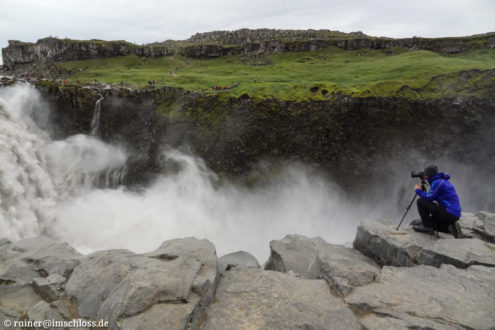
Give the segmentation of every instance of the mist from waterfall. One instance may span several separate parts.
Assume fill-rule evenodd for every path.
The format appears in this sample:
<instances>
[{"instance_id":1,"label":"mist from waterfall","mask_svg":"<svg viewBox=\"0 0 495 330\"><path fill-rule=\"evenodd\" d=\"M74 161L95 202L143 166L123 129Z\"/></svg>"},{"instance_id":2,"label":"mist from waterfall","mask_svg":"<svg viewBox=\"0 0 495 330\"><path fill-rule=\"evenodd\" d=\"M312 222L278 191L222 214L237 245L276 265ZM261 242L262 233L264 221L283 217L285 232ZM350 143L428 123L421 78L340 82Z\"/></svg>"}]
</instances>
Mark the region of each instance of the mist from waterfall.
<instances>
[{"instance_id":1,"label":"mist from waterfall","mask_svg":"<svg viewBox=\"0 0 495 330\"><path fill-rule=\"evenodd\" d=\"M47 107L36 90L26 85L0 89L0 236L13 240L41 234L54 236L70 244L83 253L110 248L126 248L136 252L145 252L156 248L165 240L183 237L207 238L216 246L218 256L243 249L253 254L263 263L269 255L269 241L295 233L312 237L319 236L332 243L352 242L359 222L385 217L394 222L399 220L413 195L412 187L416 182L408 177L411 170L420 170L429 163L421 154L407 153L408 158L392 159L382 167L387 171L387 180L367 188L359 197L349 196L322 174L301 163L289 163L267 183L249 188L221 179L207 167L202 159L165 146L162 150L164 162L175 165L163 167L176 169L162 174L151 184L138 191L131 190L119 184L125 174L126 146L110 145L93 136L79 134L54 142L47 132L39 128L39 123L47 119ZM471 206L479 208L484 197L493 194L493 184L471 192L468 187L460 187L461 202L465 211ZM468 176L473 167L443 161L450 166L449 171L457 182L465 183L473 178ZM418 215L414 207L405 222ZM101 98L95 108L95 117L101 110ZM486 178L493 183L493 175Z\"/></svg>"}]
</instances>

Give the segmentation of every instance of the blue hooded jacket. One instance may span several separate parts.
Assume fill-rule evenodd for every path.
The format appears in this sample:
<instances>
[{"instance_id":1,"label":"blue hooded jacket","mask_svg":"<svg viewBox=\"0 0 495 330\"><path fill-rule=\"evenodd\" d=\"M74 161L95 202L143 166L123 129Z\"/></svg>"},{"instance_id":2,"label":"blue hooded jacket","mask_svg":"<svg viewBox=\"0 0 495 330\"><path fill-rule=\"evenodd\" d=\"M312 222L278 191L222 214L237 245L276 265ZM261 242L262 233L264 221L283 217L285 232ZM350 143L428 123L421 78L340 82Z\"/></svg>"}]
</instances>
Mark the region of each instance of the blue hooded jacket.
<instances>
[{"instance_id":1,"label":"blue hooded jacket","mask_svg":"<svg viewBox=\"0 0 495 330\"><path fill-rule=\"evenodd\" d=\"M461 216L461 207L458 196L453 185L448 181L450 179L450 175L442 173L439 173L434 176L427 179L431 187L428 193L426 193L420 189L415 190L416 194L422 198L430 202L437 200L441 206L443 206L447 212L458 218L462 217Z\"/></svg>"}]
</instances>

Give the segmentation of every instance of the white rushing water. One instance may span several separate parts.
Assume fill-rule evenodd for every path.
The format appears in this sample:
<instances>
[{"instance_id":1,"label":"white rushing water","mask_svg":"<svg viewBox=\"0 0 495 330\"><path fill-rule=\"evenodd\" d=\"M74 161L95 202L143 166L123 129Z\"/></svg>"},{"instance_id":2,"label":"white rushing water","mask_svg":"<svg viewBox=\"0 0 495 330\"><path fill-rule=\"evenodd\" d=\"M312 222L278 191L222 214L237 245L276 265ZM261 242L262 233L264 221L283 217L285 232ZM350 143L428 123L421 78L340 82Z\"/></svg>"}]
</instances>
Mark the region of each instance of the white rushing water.
<instances>
[{"instance_id":1,"label":"white rushing water","mask_svg":"<svg viewBox=\"0 0 495 330\"><path fill-rule=\"evenodd\" d=\"M107 145L93 137L82 135L72 136L62 141L52 141L47 133L38 128L32 118L33 114L47 114L46 107L35 90L28 85L0 89L0 230L1 236L14 240L24 237L42 234L53 235L57 232L56 217L58 203L69 197L73 197L86 192L93 188L94 183L99 177L100 173L122 166L126 159L124 152L118 147Z\"/></svg>"},{"instance_id":2,"label":"white rushing water","mask_svg":"<svg viewBox=\"0 0 495 330\"><path fill-rule=\"evenodd\" d=\"M207 238L215 244L219 255L240 250L250 251L263 262L269 255L269 240L282 238L287 234L296 233L311 236L321 236L331 242L341 243L352 241L357 226L365 211L351 206L341 198L339 189L317 175L311 174L302 166L288 166L271 185L253 189L249 189L219 180L205 165L201 159L163 146L164 159L179 166L180 170L170 174L164 174L143 191L133 192L122 186L112 189L94 185L102 173L120 173L111 170L124 166L126 155L122 148L104 143L93 136L77 135L53 142L47 133L38 128L31 118L33 112L42 113L46 108L35 89L25 86L0 89L0 236L13 240L41 234L55 236L73 245L82 252L113 248L127 248L137 252L151 251L167 239L186 237ZM99 115L101 100L94 115Z\"/></svg>"},{"instance_id":3,"label":"white rushing water","mask_svg":"<svg viewBox=\"0 0 495 330\"><path fill-rule=\"evenodd\" d=\"M110 248L126 248L136 252L145 252L155 249L165 240L184 237L206 238L216 246L218 256L243 249L253 254L263 263L269 257L269 241L295 233L312 237L319 236L332 243L344 243L353 241L358 223L385 215L393 221L401 218L405 207L412 197L414 182L408 176L420 154L409 164L392 164L391 183L388 187L377 187L376 193L370 193L367 202L351 203L337 186L300 164L287 165L269 184L249 189L217 178L200 158L163 146L164 161L173 163L178 170L162 174L152 184L137 192L118 185L125 173L126 154L123 146L108 145L94 136L80 134L52 142L48 133L40 129L31 118L47 127L47 107L34 88L26 86L0 88L0 236L13 240L43 234L53 236L67 242L83 253ZM483 200L475 191L482 191L486 197L487 189L472 191L467 184L460 200ZM95 107L95 117L100 115L102 98ZM471 168L459 167L458 173L473 173ZM417 217L416 209L412 209L408 218ZM459 179L468 178L472 181L473 175L464 175ZM95 128L100 118L94 118ZM493 193L493 184L488 192Z\"/></svg>"},{"instance_id":4,"label":"white rushing water","mask_svg":"<svg viewBox=\"0 0 495 330\"><path fill-rule=\"evenodd\" d=\"M100 122L100 118L102 102L104 98L101 94L100 97L97 101L95 105L95 108L93 117L91 122L90 131L90 135L95 136L97 135L99 127Z\"/></svg>"}]
</instances>

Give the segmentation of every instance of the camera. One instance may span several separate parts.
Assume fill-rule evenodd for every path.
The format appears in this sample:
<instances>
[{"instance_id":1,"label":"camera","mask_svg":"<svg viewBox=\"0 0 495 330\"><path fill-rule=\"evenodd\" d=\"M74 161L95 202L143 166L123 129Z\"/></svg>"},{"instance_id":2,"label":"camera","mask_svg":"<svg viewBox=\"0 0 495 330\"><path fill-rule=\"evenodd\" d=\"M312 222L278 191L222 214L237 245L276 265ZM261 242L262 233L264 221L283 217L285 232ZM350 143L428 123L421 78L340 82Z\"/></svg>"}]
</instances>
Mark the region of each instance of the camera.
<instances>
[{"instance_id":1,"label":"camera","mask_svg":"<svg viewBox=\"0 0 495 330\"><path fill-rule=\"evenodd\" d=\"M424 172L418 172L412 171L411 173L411 177L414 178L421 178L419 179L424 180L425 176L424 177Z\"/></svg>"}]
</instances>

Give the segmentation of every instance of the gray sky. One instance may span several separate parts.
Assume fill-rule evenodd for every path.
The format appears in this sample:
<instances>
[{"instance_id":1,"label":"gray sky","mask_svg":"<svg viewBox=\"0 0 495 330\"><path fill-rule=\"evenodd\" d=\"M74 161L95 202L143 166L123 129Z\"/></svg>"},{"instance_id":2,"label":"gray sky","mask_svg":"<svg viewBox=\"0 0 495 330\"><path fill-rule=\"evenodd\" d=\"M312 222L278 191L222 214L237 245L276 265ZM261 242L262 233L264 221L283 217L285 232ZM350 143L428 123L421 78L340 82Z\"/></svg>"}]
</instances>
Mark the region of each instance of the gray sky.
<instances>
[{"instance_id":1,"label":"gray sky","mask_svg":"<svg viewBox=\"0 0 495 330\"><path fill-rule=\"evenodd\" d=\"M462 36L495 31L495 0L205 0L60 0L0 0L0 47L6 47L9 39L34 42L38 39L49 36L66 37L74 39L84 39L125 40L141 44L169 39L181 40L186 39L194 33L218 30L234 30L242 28L312 29L328 29L346 32L361 31L372 36L407 37L418 36L427 37Z\"/></svg>"}]
</instances>

